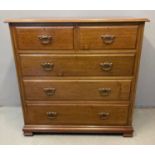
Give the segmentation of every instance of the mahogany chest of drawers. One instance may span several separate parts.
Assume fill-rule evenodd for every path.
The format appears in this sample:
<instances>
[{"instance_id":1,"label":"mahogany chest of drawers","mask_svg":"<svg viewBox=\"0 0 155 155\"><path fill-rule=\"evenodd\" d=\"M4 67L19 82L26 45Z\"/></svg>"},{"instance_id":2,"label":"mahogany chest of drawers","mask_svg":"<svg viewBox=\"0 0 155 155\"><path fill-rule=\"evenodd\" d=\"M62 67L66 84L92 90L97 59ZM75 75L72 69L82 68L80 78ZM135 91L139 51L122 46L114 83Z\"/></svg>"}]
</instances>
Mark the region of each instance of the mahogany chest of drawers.
<instances>
[{"instance_id":1,"label":"mahogany chest of drawers","mask_svg":"<svg viewBox=\"0 0 155 155\"><path fill-rule=\"evenodd\" d=\"M132 123L132 116L135 97L137 77L138 73L142 43L144 25L147 19L141 19L132 19L12 19L5 21L9 23L12 39L15 59L18 77L25 124L23 130L25 135L32 135L39 132L70 133L117 133L126 136L132 136L133 132Z\"/></svg>"}]
</instances>

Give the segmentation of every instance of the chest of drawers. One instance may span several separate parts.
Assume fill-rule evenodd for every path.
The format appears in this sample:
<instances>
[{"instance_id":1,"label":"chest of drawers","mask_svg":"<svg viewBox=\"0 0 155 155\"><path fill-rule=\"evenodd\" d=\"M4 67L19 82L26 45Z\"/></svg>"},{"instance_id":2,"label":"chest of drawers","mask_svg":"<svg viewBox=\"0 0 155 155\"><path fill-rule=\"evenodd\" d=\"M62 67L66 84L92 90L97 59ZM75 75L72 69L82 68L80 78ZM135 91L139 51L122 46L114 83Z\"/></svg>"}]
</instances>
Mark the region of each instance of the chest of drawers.
<instances>
[{"instance_id":1,"label":"chest of drawers","mask_svg":"<svg viewBox=\"0 0 155 155\"><path fill-rule=\"evenodd\" d=\"M133 132L132 121L132 117L136 88L137 77L141 51L144 25L147 19L139 19L134 19L10 19L5 22L9 23L13 45L20 90L25 125L23 129L25 135L31 135L38 132L63 133L117 133L126 136L132 136Z\"/></svg>"}]
</instances>

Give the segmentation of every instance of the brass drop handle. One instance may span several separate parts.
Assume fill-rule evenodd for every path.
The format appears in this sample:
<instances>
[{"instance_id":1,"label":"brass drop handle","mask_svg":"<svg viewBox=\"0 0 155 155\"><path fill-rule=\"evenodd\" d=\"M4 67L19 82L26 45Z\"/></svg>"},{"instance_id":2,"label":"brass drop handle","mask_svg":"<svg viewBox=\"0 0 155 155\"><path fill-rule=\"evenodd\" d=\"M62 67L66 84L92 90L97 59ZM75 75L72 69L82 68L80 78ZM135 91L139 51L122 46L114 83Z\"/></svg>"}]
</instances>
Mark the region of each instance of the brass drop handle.
<instances>
[{"instance_id":1,"label":"brass drop handle","mask_svg":"<svg viewBox=\"0 0 155 155\"><path fill-rule=\"evenodd\" d=\"M56 119L57 115L57 112L48 112L46 113L48 118L51 119Z\"/></svg>"},{"instance_id":2,"label":"brass drop handle","mask_svg":"<svg viewBox=\"0 0 155 155\"><path fill-rule=\"evenodd\" d=\"M98 114L100 118L100 119L104 120L108 119L108 118L110 114L109 112L102 112L98 113Z\"/></svg>"},{"instance_id":3,"label":"brass drop handle","mask_svg":"<svg viewBox=\"0 0 155 155\"><path fill-rule=\"evenodd\" d=\"M107 72L112 70L113 64L114 63L108 62L103 62L105 63L100 63L100 66L102 70Z\"/></svg>"},{"instance_id":4,"label":"brass drop handle","mask_svg":"<svg viewBox=\"0 0 155 155\"><path fill-rule=\"evenodd\" d=\"M114 42L115 38L115 36L113 35L101 35L101 38L105 44L112 44Z\"/></svg>"},{"instance_id":5,"label":"brass drop handle","mask_svg":"<svg viewBox=\"0 0 155 155\"><path fill-rule=\"evenodd\" d=\"M44 71L52 71L54 66L54 63L44 62L46 63L42 63L41 65Z\"/></svg>"},{"instance_id":6,"label":"brass drop handle","mask_svg":"<svg viewBox=\"0 0 155 155\"><path fill-rule=\"evenodd\" d=\"M111 88L99 88L98 90L101 96L109 96L111 92Z\"/></svg>"},{"instance_id":7,"label":"brass drop handle","mask_svg":"<svg viewBox=\"0 0 155 155\"><path fill-rule=\"evenodd\" d=\"M54 88L45 88L43 89L45 94L50 97L51 95L52 97L55 93L56 89Z\"/></svg>"},{"instance_id":8,"label":"brass drop handle","mask_svg":"<svg viewBox=\"0 0 155 155\"><path fill-rule=\"evenodd\" d=\"M48 35L39 35L38 38L42 44L46 45L51 43L52 39L52 36Z\"/></svg>"}]
</instances>

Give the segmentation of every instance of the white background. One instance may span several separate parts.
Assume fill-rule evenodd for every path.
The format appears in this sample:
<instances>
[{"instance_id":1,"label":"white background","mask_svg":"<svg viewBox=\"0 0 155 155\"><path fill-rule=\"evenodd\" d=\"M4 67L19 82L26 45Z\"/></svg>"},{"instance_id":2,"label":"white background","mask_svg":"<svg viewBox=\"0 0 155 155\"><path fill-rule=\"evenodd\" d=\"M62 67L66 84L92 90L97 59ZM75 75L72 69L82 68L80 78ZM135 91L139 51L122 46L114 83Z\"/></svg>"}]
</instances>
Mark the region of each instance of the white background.
<instances>
[{"instance_id":1,"label":"white background","mask_svg":"<svg viewBox=\"0 0 155 155\"><path fill-rule=\"evenodd\" d=\"M155 9L154 0L90 0L28 0L24 1L20 0L0 0L0 10L11 10L9 9L17 10L55 10L53 9L60 10L82 10L80 9L87 10L140 10ZM153 11L149 12L141 11L124 11L123 13L118 11L107 11L110 12L106 16L113 14L114 15L128 16L139 17L137 16L147 17L151 19L151 23L148 23L145 30L145 36L144 41L142 59L140 72L140 76L138 87L137 104L146 105L154 105L155 101L155 89L153 80L155 76L154 71L154 57L155 53L154 49L155 33L155 14ZM121 155L128 154L126 155L137 154L142 154L140 155L149 154L149 155L154 154L154 146L118 146L82 146L75 147L71 146L65 147L67 146L51 146L45 147L41 146L31 147L20 146L13 147L7 146L5 147L0 147L0 154L9 154L14 155L23 154L27 155L28 154L52 154L57 155L61 154L65 155L82 154L87 154L91 155L98 154L108 154ZM14 17L28 17L32 16L31 12L20 13L16 12L7 14L0 12L0 31L0 81L0 105L14 105L19 104L19 98L16 80L15 73L14 63L13 61L10 43L10 39L8 39L9 34L8 29L6 25L2 24L3 18ZM46 11L45 13L38 11L41 13L33 13L34 15L47 17ZM50 11L49 17L54 16L54 13ZM56 16L62 15L66 15L59 12ZM98 17L106 15L98 13ZM67 15L71 16L75 13L72 12L72 14L68 13ZM88 15L91 15L89 11ZM148 43L145 40L149 40ZM7 77L8 74L11 77ZM81 14L82 16L86 14ZM8 80L3 80L6 78ZM150 47L148 50L148 46Z\"/></svg>"}]
</instances>

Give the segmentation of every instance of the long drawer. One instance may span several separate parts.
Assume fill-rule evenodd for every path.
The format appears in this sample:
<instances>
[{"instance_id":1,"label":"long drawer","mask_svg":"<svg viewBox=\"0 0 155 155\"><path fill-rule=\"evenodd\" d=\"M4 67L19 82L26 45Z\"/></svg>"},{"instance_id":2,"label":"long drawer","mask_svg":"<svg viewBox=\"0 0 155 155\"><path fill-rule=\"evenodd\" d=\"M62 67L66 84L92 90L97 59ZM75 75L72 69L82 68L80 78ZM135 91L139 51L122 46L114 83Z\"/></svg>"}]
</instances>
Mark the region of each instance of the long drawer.
<instances>
[{"instance_id":1,"label":"long drawer","mask_svg":"<svg viewBox=\"0 0 155 155\"><path fill-rule=\"evenodd\" d=\"M16 42L16 48L23 50L41 50L60 49L73 49L74 45L73 44L73 27L71 26L62 26L54 27L46 26L22 27L21 28L20 26L15 28Z\"/></svg>"},{"instance_id":2,"label":"long drawer","mask_svg":"<svg viewBox=\"0 0 155 155\"><path fill-rule=\"evenodd\" d=\"M25 76L129 76L133 74L133 70L135 57L134 54L95 54L97 55L91 54L87 54L83 55L77 54L79 55L71 54L60 55L44 54L21 54L20 57L21 62L22 74Z\"/></svg>"},{"instance_id":3,"label":"long drawer","mask_svg":"<svg viewBox=\"0 0 155 155\"><path fill-rule=\"evenodd\" d=\"M97 104L93 105L78 105L74 104L70 105L71 104L65 105L58 104L50 106L46 105L39 105L41 106L31 105L27 106L27 114L26 123L28 124L55 125L60 125L58 124L65 125L113 125L125 125L127 122L128 110L128 106L124 105L111 105L105 106Z\"/></svg>"},{"instance_id":4,"label":"long drawer","mask_svg":"<svg viewBox=\"0 0 155 155\"><path fill-rule=\"evenodd\" d=\"M130 92L131 80L24 80L24 86L25 96L26 100L103 100L128 100L130 95Z\"/></svg>"},{"instance_id":5,"label":"long drawer","mask_svg":"<svg viewBox=\"0 0 155 155\"><path fill-rule=\"evenodd\" d=\"M136 48L136 42L137 38L138 26L91 26L85 27L87 26L81 26L79 29L79 39L80 49L99 49L97 50L104 49L132 49Z\"/></svg>"}]
</instances>

